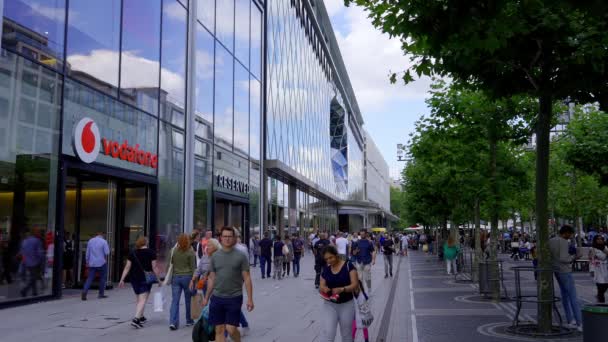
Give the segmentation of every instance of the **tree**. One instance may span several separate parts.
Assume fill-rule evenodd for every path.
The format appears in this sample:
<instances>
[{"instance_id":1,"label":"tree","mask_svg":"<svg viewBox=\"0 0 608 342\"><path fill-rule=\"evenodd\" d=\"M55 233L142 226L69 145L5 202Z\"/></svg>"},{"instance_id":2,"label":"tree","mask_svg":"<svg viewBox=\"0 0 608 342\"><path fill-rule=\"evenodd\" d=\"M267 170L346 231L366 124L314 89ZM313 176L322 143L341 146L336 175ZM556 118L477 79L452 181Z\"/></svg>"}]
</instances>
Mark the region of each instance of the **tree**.
<instances>
[{"instance_id":1,"label":"tree","mask_svg":"<svg viewBox=\"0 0 608 342\"><path fill-rule=\"evenodd\" d=\"M593 84L586 81L588 77L595 79L604 72L600 69L608 58L608 34L608 20L604 19L608 3L602 0L576 1L569 0L503 1L470 1L448 0L443 1L407 0L392 2L373 0L345 0L345 4L355 3L367 9L374 25L378 28L401 41L403 50L412 57L412 65L401 76L406 83L411 82L414 74L446 76L456 80L476 83L483 89L498 97L525 94L538 98L539 110L536 120L537 149L536 176L536 209L540 268L547 269L551 267L548 243L548 213L547 208L549 160L549 137L553 112L553 100L593 91ZM539 279L539 332L550 333L552 322L551 293L552 276L551 272L541 272ZM391 80L395 82L397 75L393 74Z\"/></svg>"},{"instance_id":2,"label":"tree","mask_svg":"<svg viewBox=\"0 0 608 342\"><path fill-rule=\"evenodd\" d=\"M516 168L512 149L525 143L530 133L528 124L536 109L536 103L529 98L519 96L509 98L495 99L488 96L482 91L469 89L467 84L453 84L448 86L443 82L438 82L433 88L432 95L428 102L433 116L442 126L461 127L460 132L467 140L475 138L482 139L485 143L488 158L486 158L487 167L481 176L487 180L487 202L491 224L491 233L490 260L493 268L490 273L496 274L491 279L498 279L497 251L498 231L498 222L500 217L505 217L507 210L502 206L506 194L510 194L509 185L519 185L525 181L525 171ZM497 302L500 298L500 285L497 281L492 284L493 297ZM478 183L474 193L479 194L483 187L483 183Z\"/></svg>"}]
</instances>

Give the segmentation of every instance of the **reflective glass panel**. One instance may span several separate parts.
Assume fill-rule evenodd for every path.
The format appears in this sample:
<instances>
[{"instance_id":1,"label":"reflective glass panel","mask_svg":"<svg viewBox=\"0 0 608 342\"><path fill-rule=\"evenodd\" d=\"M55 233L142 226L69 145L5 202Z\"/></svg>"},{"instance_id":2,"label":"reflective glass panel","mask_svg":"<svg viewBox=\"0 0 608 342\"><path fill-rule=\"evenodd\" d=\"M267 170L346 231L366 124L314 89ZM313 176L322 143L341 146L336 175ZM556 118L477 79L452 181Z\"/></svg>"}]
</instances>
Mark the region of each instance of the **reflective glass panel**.
<instances>
[{"instance_id":1,"label":"reflective glass panel","mask_svg":"<svg viewBox=\"0 0 608 342\"><path fill-rule=\"evenodd\" d=\"M148 112L156 115L158 110L158 102L160 43L161 0L123 0L122 43L120 88L121 88L120 96L122 100Z\"/></svg>"},{"instance_id":2,"label":"reflective glass panel","mask_svg":"<svg viewBox=\"0 0 608 342\"><path fill-rule=\"evenodd\" d=\"M234 60L231 54L219 44L216 42L215 84L215 129L214 131L216 143L231 149L233 144L233 66Z\"/></svg>"},{"instance_id":3,"label":"reflective glass panel","mask_svg":"<svg viewBox=\"0 0 608 342\"><path fill-rule=\"evenodd\" d=\"M65 14L66 0L10 0L4 2L4 13L2 43L2 47L18 52L30 58L57 69L62 69L63 65Z\"/></svg>"},{"instance_id":4,"label":"reflective glass panel","mask_svg":"<svg viewBox=\"0 0 608 342\"><path fill-rule=\"evenodd\" d=\"M165 120L170 122L174 125L183 128L185 123L184 112L185 114L186 62L187 38L187 11L179 2L172 0L164 1L163 16L162 45L161 91L160 93L161 101L161 117Z\"/></svg>"},{"instance_id":5,"label":"reflective glass panel","mask_svg":"<svg viewBox=\"0 0 608 342\"><path fill-rule=\"evenodd\" d=\"M210 32L215 33L215 0L198 0L197 7L197 18Z\"/></svg>"},{"instance_id":6,"label":"reflective glass panel","mask_svg":"<svg viewBox=\"0 0 608 342\"><path fill-rule=\"evenodd\" d=\"M60 102L62 85L60 77L54 73L47 75L41 66L35 65L13 53L3 51L0 55L0 71L5 78L0 86L0 182L0 255L2 271L0 285L0 302L51 294L53 279L55 222L58 161ZM30 89L27 93L17 91L25 82L19 75L27 70L33 76L28 80Z\"/></svg>"},{"instance_id":7,"label":"reflective glass panel","mask_svg":"<svg viewBox=\"0 0 608 342\"><path fill-rule=\"evenodd\" d=\"M121 0L98 1L76 0L70 0L70 14L68 18L67 49L68 74L73 78L85 83L98 90L117 97L119 66L120 30Z\"/></svg>"},{"instance_id":8,"label":"reflective glass panel","mask_svg":"<svg viewBox=\"0 0 608 342\"><path fill-rule=\"evenodd\" d=\"M217 9L216 11L217 17L216 36L229 51L233 52L234 40L234 0L220 0L216 2Z\"/></svg>"},{"instance_id":9,"label":"reflective glass panel","mask_svg":"<svg viewBox=\"0 0 608 342\"><path fill-rule=\"evenodd\" d=\"M160 264L165 266L170 254L170 248L175 244L177 236L183 231L182 222L183 205L184 161L184 156L183 149L179 147L184 145L183 139L184 135L182 130L161 121L159 135L158 200L158 236L156 240L156 247ZM160 269L166 270L166 267Z\"/></svg>"},{"instance_id":10,"label":"reflective glass panel","mask_svg":"<svg viewBox=\"0 0 608 342\"><path fill-rule=\"evenodd\" d=\"M236 0L235 5L235 57L249 70L249 56L250 34L250 10L251 0Z\"/></svg>"},{"instance_id":11,"label":"reflective glass panel","mask_svg":"<svg viewBox=\"0 0 608 342\"><path fill-rule=\"evenodd\" d=\"M234 103L234 148L236 152L247 156L249 152L249 85L249 72L239 63L235 63Z\"/></svg>"},{"instance_id":12,"label":"reflective glass panel","mask_svg":"<svg viewBox=\"0 0 608 342\"><path fill-rule=\"evenodd\" d=\"M250 148L250 157L252 160L260 160L261 148L262 141L261 140L261 134L260 130L261 124L261 89L260 82L251 77L250 84Z\"/></svg>"},{"instance_id":13,"label":"reflective glass panel","mask_svg":"<svg viewBox=\"0 0 608 342\"><path fill-rule=\"evenodd\" d=\"M255 78L261 79L262 69L262 36L263 18L262 13L258 7L254 4L251 4L251 11L251 54L250 71L257 77ZM307 48L310 49L310 46ZM293 37L290 39L294 39Z\"/></svg>"},{"instance_id":14,"label":"reflective glass panel","mask_svg":"<svg viewBox=\"0 0 608 342\"><path fill-rule=\"evenodd\" d=\"M197 25L196 40L196 99L195 103L196 113L200 118L210 124L213 122L213 93L214 61L214 38L201 25Z\"/></svg>"}]
</instances>

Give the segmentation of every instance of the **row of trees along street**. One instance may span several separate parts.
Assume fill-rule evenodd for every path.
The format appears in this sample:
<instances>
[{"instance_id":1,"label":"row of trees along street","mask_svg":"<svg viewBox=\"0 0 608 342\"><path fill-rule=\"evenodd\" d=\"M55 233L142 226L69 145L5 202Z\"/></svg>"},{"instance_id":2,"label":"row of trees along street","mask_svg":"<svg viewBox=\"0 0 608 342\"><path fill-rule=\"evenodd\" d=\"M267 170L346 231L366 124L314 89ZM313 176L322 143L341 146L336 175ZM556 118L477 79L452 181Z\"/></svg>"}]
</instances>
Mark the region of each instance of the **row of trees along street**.
<instances>
[{"instance_id":1,"label":"row of trees along street","mask_svg":"<svg viewBox=\"0 0 608 342\"><path fill-rule=\"evenodd\" d=\"M549 212L568 218L580 216L589 221L597 220L606 210L603 193L608 171L602 164L607 149L602 141L605 114L591 107L587 113L579 107L575 120L568 128L568 133L551 143L550 134L559 114L568 109L559 106L567 99L580 105L596 102L603 111L608 108L608 2L602 0L456 1L403 0L399 1L345 0L346 5L355 4L366 9L374 26L401 42L404 53L411 57L411 64L390 77L391 82L411 83L415 77L432 77L449 82L436 81L429 101L431 116L420 120L409 147L411 160L404 172L405 206L408 217L424 223L446 227L447 221L464 222L473 217L477 227L482 215L491 221L491 260L495 260L499 219L514 212L535 223L540 268L551 268L549 247ZM539 332L548 333L552 330L551 273L545 272L538 277L539 297L538 314ZM526 151L524 141L532 132L535 137L535 152ZM498 284L494 284L494 299L499 300Z\"/></svg>"}]
</instances>

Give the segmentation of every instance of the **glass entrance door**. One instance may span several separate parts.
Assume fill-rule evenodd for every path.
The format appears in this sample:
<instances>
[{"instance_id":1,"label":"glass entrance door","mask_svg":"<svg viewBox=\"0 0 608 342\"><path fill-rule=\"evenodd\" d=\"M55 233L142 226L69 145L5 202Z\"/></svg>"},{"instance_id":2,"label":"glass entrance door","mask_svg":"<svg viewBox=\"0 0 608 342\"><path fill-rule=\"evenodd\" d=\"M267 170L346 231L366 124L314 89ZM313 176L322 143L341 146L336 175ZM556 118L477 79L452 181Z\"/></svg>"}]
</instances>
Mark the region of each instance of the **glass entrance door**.
<instances>
[{"instance_id":1,"label":"glass entrance door","mask_svg":"<svg viewBox=\"0 0 608 342\"><path fill-rule=\"evenodd\" d=\"M235 227L241 235L243 243L244 242L248 241L249 233L247 227L248 225L246 220L247 216L247 211L248 205L245 203L217 199L215 203L215 233L217 235L223 226Z\"/></svg>"},{"instance_id":2,"label":"glass entrance door","mask_svg":"<svg viewBox=\"0 0 608 342\"><path fill-rule=\"evenodd\" d=\"M66 201L64 219L64 233L67 239L73 240L73 253L64 253L65 285L82 287L87 277L86 256L87 242L99 232L104 232L104 237L110 246L110 254L108 262L108 280L117 281L129 254L133 249L138 236L149 236L151 187L145 184L113 179L102 175L82 173L69 173L66 182Z\"/></svg>"},{"instance_id":3,"label":"glass entrance door","mask_svg":"<svg viewBox=\"0 0 608 342\"><path fill-rule=\"evenodd\" d=\"M150 190L147 185L127 182L121 182L119 186L118 226L119 230L117 245L119 246L118 257L116 260L115 271L113 274L114 279L119 279L121 273L129 254L135 247L136 240L141 236L150 236L149 231Z\"/></svg>"},{"instance_id":4,"label":"glass entrance door","mask_svg":"<svg viewBox=\"0 0 608 342\"><path fill-rule=\"evenodd\" d=\"M67 239L73 237L74 254L70 255L64 252L64 264L74 266L71 273L77 287L83 286L88 271L86 264L86 250L88 241L100 232L104 234L104 238L109 242L111 252L110 259L112 258L114 249L112 244L115 228L116 182L101 179L88 175L69 175L66 181L66 198L64 231ZM65 256L73 258L73 260L66 260ZM112 265L110 264L109 273L112 269Z\"/></svg>"}]
</instances>

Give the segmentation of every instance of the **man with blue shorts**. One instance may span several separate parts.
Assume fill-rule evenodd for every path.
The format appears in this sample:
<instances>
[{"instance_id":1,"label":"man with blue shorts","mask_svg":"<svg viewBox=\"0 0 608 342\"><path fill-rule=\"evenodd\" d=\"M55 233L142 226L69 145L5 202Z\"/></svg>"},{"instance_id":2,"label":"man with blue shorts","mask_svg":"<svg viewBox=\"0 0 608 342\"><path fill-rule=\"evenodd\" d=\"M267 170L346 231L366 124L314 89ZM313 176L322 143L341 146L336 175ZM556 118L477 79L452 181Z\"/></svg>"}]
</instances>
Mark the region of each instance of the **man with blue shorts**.
<instances>
[{"instance_id":1,"label":"man with blue shorts","mask_svg":"<svg viewBox=\"0 0 608 342\"><path fill-rule=\"evenodd\" d=\"M208 290L203 301L203 307L209 303L209 324L215 325L216 342L225 342L225 331L229 334L234 342L241 342L241 336L238 329L243 301L243 293L242 288L244 282L247 294L247 309L250 313L254 308L252 293L252 284L248 258L242 253L234 248L237 241L234 229L230 227L223 227L220 234L222 248L211 256L208 281Z\"/></svg>"}]
</instances>

